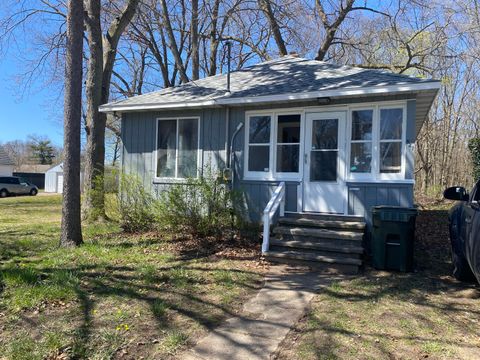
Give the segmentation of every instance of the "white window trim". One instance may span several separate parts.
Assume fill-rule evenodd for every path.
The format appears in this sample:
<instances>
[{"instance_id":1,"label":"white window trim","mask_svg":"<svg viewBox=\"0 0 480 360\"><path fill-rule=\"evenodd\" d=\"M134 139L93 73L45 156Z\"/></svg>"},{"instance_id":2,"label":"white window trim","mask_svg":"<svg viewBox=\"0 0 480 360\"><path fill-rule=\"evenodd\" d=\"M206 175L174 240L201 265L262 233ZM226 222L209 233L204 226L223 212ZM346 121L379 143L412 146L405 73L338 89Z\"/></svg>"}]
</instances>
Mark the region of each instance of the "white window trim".
<instances>
[{"instance_id":1,"label":"white window trim","mask_svg":"<svg viewBox=\"0 0 480 360\"><path fill-rule=\"evenodd\" d=\"M406 167L406 138L407 116L407 104L405 100L401 102L379 104L370 104L366 105L349 107L347 123L347 134L346 136L347 144L346 148L347 152L346 160L347 168L347 181L354 182L386 180L404 180ZM399 173L380 173L380 123L380 109L391 109L394 108L402 108L402 127L401 150L401 168ZM360 110L373 110L372 129L372 155L371 172L367 173L354 173L350 172L351 147L352 142L351 138L352 128L352 112Z\"/></svg>"},{"instance_id":2,"label":"white window trim","mask_svg":"<svg viewBox=\"0 0 480 360\"><path fill-rule=\"evenodd\" d=\"M244 151L244 180L282 181L284 180L293 181L301 181L303 177L303 155L304 138L303 138L305 122L305 108L295 108L297 109L247 111L245 114ZM300 131L299 154L299 171L294 173L278 172L276 170L277 153L278 117L283 115L300 115ZM249 139L250 118L256 116L268 116L271 118L270 128L269 151L269 172L264 172L248 171L249 148L250 146Z\"/></svg>"},{"instance_id":3,"label":"white window trim","mask_svg":"<svg viewBox=\"0 0 480 360\"><path fill-rule=\"evenodd\" d=\"M201 145L200 147L201 120L200 116L184 116L180 117L162 117L156 118L155 145L155 150L153 153L153 167L154 171L153 182L158 183L181 182L186 181L186 178L181 178L177 176L178 170L178 134L179 128L178 124L179 120L196 119L198 124L197 133L197 166L196 177L198 178L200 172L201 164ZM166 120L176 120L177 123L176 128L176 138L175 161L175 177L157 177L158 155L158 130L159 121L164 121Z\"/></svg>"}]
</instances>

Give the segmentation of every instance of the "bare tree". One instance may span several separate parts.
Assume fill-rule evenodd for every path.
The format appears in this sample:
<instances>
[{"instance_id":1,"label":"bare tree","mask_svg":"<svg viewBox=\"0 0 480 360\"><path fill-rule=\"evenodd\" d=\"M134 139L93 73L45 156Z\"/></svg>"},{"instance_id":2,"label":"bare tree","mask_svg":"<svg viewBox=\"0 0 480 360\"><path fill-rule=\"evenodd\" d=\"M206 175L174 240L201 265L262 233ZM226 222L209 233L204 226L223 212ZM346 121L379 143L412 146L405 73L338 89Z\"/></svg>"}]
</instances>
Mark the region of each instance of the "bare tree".
<instances>
[{"instance_id":1,"label":"bare tree","mask_svg":"<svg viewBox=\"0 0 480 360\"><path fill-rule=\"evenodd\" d=\"M83 1L69 0L67 16L67 37L65 69L65 90L64 113L64 145L65 157L63 170L64 174L62 216L60 245L65 247L78 246L83 242L81 224L80 189L80 149L82 86L82 64L83 42Z\"/></svg>"},{"instance_id":2,"label":"bare tree","mask_svg":"<svg viewBox=\"0 0 480 360\"><path fill-rule=\"evenodd\" d=\"M339 1L338 8L332 9L330 17L324 5L325 1L319 0L315 0L315 6L317 15L320 20L324 30L324 37L322 40L317 52L316 60L324 60L331 46L334 44L343 42L337 36L341 26L344 22L347 16L350 13L354 11L366 11L379 14L386 16L390 16L388 14L377 9L365 5L355 6L355 0L346 0L344 5L343 0Z\"/></svg>"}]
</instances>

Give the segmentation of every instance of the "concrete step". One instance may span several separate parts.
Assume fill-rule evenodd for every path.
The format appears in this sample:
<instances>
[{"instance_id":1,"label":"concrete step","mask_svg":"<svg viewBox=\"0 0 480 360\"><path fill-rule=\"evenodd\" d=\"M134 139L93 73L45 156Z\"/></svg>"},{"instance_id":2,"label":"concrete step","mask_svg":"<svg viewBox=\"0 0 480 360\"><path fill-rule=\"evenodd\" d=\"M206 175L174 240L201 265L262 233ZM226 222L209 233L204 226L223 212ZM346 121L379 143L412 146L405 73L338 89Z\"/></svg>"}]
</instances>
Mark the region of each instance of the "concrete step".
<instances>
[{"instance_id":1,"label":"concrete step","mask_svg":"<svg viewBox=\"0 0 480 360\"><path fill-rule=\"evenodd\" d=\"M328 229L351 230L349 231L361 232L363 233L366 225L364 221L355 221L333 220L327 220L306 218L302 217L296 218L287 217L283 217L278 219L278 223L285 226L296 227L310 227Z\"/></svg>"},{"instance_id":2,"label":"concrete step","mask_svg":"<svg viewBox=\"0 0 480 360\"><path fill-rule=\"evenodd\" d=\"M343 240L356 241L361 242L363 239L363 233L356 232L352 231L338 230L323 229L319 228L303 227L296 227L278 226L273 229L273 234L285 235L289 235L293 237L292 240L307 240L306 237L310 240L315 238L322 239L336 239ZM284 236L285 240L289 240L291 239L286 239ZM298 237L297 239L294 237Z\"/></svg>"},{"instance_id":3,"label":"concrete step","mask_svg":"<svg viewBox=\"0 0 480 360\"><path fill-rule=\"evenodd\" d=\"M362 255L364 251L363 247L356 245L348 245L338 244L334 241L322 243L322 242L311 241L289 240L291 241L274 238L270 240L270 248L277 248L275 247L288 248L307 249L335 253Z\"/></svg>"},{"instance_id":4,"label":"concrete step","mask_svg":"<svg viewBox=\"0 0 480 360\"><path fill-rule=\"evenodd\" d=\"M359 222L364 222L364 217L360 216L347 215L329 214L307 213L286 213L285 216L287 218L292 218L296 219L301 218L316 220L321 220L328 221L326 220L337 221Z\"/></svg>"}]
</instances>

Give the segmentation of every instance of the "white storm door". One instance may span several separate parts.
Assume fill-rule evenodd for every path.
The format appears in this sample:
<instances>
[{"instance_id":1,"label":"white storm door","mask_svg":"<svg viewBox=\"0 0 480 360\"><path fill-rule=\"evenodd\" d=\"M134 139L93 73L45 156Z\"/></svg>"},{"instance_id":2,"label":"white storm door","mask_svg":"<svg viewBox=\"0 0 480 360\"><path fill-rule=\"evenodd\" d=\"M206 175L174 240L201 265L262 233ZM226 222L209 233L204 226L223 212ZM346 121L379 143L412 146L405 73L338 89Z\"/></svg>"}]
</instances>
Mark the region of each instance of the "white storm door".
<instances>
[{"instance_id":1,"label":"white storm door","mask_svg":"<svg viewBox=\"0 0 480 360\"><path fill-rule=\"evenodd\" d=\"M306 115L305 140L305 157L303 193L303 210L307 212L314 212L344 214L347 195L345 181L345 148L346 112L323 112L321 113L310 113Z\"/></svg>"}]
</instances>

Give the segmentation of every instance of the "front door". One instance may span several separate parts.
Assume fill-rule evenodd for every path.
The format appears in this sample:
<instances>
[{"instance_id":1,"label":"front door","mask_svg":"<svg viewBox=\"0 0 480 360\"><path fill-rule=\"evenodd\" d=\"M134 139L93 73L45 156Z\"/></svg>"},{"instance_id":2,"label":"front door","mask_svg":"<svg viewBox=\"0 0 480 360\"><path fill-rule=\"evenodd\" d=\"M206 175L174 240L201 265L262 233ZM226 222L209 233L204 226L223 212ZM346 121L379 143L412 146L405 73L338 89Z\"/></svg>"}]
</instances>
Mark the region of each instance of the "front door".
<instances>
[{"instance_id":1,"label":"front door","mask_svg":"<svg viewBox=\"0 0 480 360\"><path fill-rule=\"evenodd\" d=\"M345 214L346 193L345 180L345 146L346 116L345 112L323 112L321 113L309 113L306 115L305 138L305 157L303 193L303 210L307 212L313 212Z\"/></svg>"}]
</instances>

